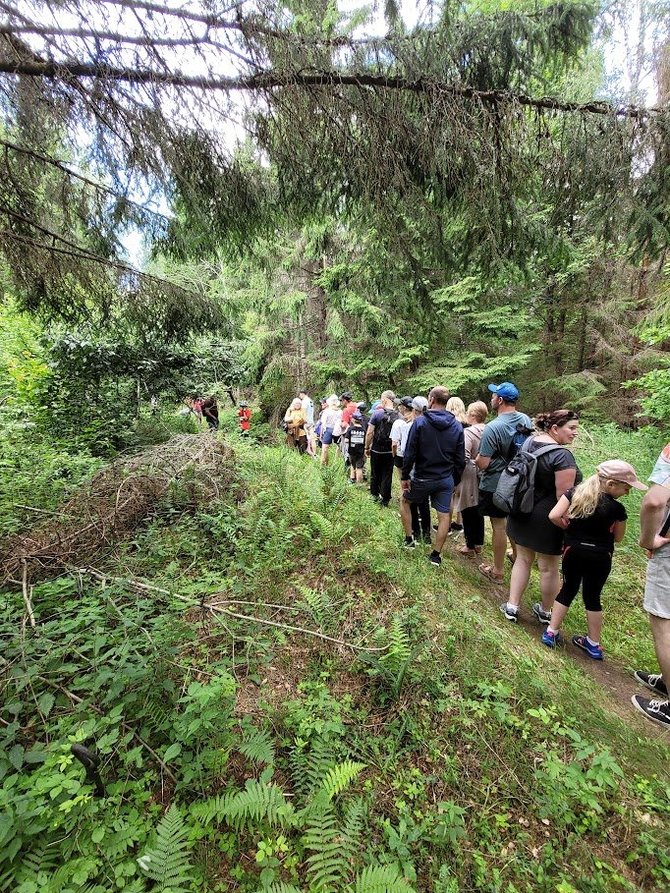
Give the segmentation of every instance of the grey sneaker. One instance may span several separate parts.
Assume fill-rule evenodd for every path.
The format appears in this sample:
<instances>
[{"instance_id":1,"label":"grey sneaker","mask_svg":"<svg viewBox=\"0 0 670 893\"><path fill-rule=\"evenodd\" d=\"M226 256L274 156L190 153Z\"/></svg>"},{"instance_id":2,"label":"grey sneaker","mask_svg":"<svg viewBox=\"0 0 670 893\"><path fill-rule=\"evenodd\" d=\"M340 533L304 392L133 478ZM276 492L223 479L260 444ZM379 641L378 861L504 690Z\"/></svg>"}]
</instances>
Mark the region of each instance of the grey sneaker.
<instances>
[{"instance_id":1,"label":"grey sneaker","mask_svg":"<svg viewBox=\"0 0 670 893\"><path fill-rule=\"evenodd\" d=\"M642 713L650 720L670 729L670 703L666 700L650 700L634 694L631 699L633 706Z\"/></svg>"},{"instance_id":2,"label":"grey sneaker","mask_svg":"<svg viewBox=\"0 0 670 893\"><path fill-rule=\"evenodd\" d=\"M668 697L668 689L663 679L661 674L651 674L640 671L635 671L634 676L637 680L653 691L666 697Z\"/></svg>"},{"instance_id":3,"label":"grey sneaker","mask_svg":"<svg viewBox=\"0 0 670 893\"><path fill-rule=\"evenodd\" d=\"M505 603L500 604L500 610L508 621L515 623L518 621L518 609L514 606L508 604L508 602L503 602Z\"/></svg>"},{"instance_id":4,"label":"grey sneaker","mask_svg":"<svg viewBox=\"0 0 670 893\"><path fill-rule=\"evenodd\" d=\"M533 613L541 624L549 625L551 621L551 611L548 612L543 609L541 603L534 603L532 607Z\"/></svg>"}]
</instances>

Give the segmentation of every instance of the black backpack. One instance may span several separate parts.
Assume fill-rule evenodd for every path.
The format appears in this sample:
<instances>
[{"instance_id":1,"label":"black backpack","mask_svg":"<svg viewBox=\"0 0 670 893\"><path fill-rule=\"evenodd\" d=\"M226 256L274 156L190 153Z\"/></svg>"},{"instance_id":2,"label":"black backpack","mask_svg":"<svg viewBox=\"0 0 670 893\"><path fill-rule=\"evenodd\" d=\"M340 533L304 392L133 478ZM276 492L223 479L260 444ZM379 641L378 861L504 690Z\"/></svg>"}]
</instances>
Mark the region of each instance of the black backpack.
<instances>
[{"instance_id":1,"label":"black backpack","mask_svg":"<svg viewBox=\"0 0 670 893\"><path fill-rule=\"evenodd\" d=\"M380 453L391 453L391 429L393 424L399 417L399 413L394 410L384 410L383 416L377 420L374 426L374 431L371 448L372 451Z\"/></svg>"},{"instance_id":2,"label":"black backpack","mask_svg":"<svg viewBox=\"0 0 670 893\"><path fill-rule=\"evenodd\" d=\"M507 452L507 456L506 457L508 462L519 453L528 437L532 434L532 430L528 428L521 423L518 423Z\"/></svg>"},{"instance_id":3,"label":"black backpack","mask_svg":"<svg viewBox=\"0 0 670 893\"><path fill-rule=\"evenodd\" d=\"M493 495L493 503L500 510L513 517L523 517L531 514L535 503L535 477L539 458L553 450L563 448L558 444L543 445L534 452L521 448L508 462L500 477L495 491Z\"/></svg>"}]
</instances>

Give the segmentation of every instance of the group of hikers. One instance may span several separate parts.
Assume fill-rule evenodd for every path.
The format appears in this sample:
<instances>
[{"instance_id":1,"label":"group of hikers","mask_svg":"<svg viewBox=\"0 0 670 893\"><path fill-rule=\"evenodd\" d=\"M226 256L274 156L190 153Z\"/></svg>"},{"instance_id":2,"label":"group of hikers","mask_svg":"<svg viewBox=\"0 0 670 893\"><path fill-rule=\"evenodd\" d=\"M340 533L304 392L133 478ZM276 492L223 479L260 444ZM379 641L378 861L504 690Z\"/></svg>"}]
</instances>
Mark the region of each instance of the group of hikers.
<instances>
[{"instance_id":1,"label":"group of hikers","mask_svg":"<svg viewBox=\"0 0 670 893\"><path fill-rule=\"evenodd\" d=\"M217 398L213 395L203 398L194 393L184 401L186 406L182 412L186 415L193 414L200 424L204 418L210 431L219 430L219 414ZM241 400L237 406L238 427L241 435L246 437L249 433L251 420L251 410L247 401Z\"/></svg>"},{"instance_id":2,"label":"group of hikers","mask_svg":"<svg viewBox=\"0 0 670 893\"><path fill-rule=\"evenodd\" d=\"M568 408L540 413L533 420L518 409L519 392L514 383L488 384L493 419L488 421L489 407L481 400L467 406L444 387L434 387L427 396L399 397L387 389L368 407L349 392L321 399L318 416L308 392L302 389L286 411L283 423L288 445L327 464L333 449L342 453L351 484L362 484L369 458L369 488L372 498L383 507L391 503L394 467L400 481L400 512L406 549L415 549L421 541L431 548L427 559L437 567L448 535L463 535L464 543L457 551L467 559L477 560L478 571L490 582L505 584L505 562L510 561L509 595L499 607L507 621L518 622L521 602L535 561L538 567L541 599L531 609L544 628L540 640L551 649L561 642L560 629L572 602L581 589L586 612L587 634L573 636L572 642L594 660L603 660L601 596L611 570L614 547L625 535L627 512L620 501L632 488L647 492L642 504L640 544L649 558L644 603L650 622L661 673L635 672L635 677L659 697L632 696L632 704L648 718L670 729L670 706L666 681L670 670L670 443L661 453L652 472L650 488L639 480L633 465L616 458L599 464L594 474L584 480L570 447L578 433L579 415ZM487 517L491 528L492 561L481 561ZM431 505L438 518L432 523Z\"/></svg>"}]
</instances>

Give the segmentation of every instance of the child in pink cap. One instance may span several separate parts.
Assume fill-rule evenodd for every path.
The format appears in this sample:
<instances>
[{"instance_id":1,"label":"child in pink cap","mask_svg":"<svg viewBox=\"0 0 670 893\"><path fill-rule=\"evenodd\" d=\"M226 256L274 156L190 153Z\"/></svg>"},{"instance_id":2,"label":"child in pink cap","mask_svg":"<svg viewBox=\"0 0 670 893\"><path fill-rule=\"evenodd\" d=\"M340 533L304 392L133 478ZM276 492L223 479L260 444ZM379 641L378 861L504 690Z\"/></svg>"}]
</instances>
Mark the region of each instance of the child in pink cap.
<instances>
[{"instance_id":1,"label":"child in pink cap","mask_svg":"<svg viewBox=\"0 0 670 893\"><path fill-rule=\"evenodd\" d=\"M633 466L621 460L608 460L597 467L596 473L563 495L549 514L551 522L565 530L565 541L562 560L563 584L554 604L550 623L542 636L542 643L552 648L560 641L559 630L570 606L581 586L587 617L588 635L573 636L572 642L595 660L602 660L604 656L600 641L602 626L602 609L600 596L610 573L615 542L619 542L624 538L627 516L625 508L618 500L632 489L644 490L648 489L638 478Z\"/></svg>"}]
</instances>

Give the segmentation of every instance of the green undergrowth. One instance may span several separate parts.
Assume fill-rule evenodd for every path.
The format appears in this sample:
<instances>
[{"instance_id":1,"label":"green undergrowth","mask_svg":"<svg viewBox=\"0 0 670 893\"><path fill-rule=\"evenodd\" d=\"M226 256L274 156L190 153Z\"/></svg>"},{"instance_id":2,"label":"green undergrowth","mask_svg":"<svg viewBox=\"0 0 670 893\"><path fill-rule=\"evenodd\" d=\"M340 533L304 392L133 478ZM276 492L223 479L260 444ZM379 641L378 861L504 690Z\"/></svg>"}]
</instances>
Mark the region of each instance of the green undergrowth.
<instances>
[{"instance_id":1,"label":"green undergrowth","mask_svg":"<svg viewBox=\"0 0 670 893\"><path fill-rule=\"evenodd\" d=\"M665 742L644 736L643 720L621 718L578 667L505 622L466 564L447 557L439 570L428 564L425 551L404 552L396 511L382 509L346 482L339 462L322 472L315 462L285 450L235 442L237 487L195 515L174 491L147 525L100 568L104 581L82 573L39 584L31 592L37 626L26 621L22 592L2 593L3 701L0 717L0 889L29 893L184 891L356 891L490 891L494 893L660 891L670 886L670 793ZM74 743L91 749L100 763L87 771L71 752ZM627 634L612 624L612 637Z\"/></svg>"}]
</instances>

